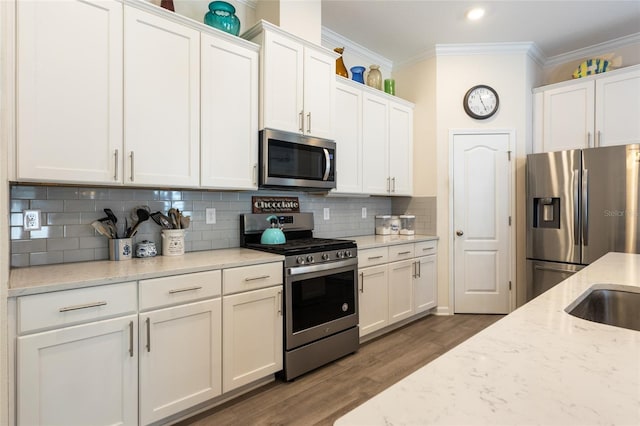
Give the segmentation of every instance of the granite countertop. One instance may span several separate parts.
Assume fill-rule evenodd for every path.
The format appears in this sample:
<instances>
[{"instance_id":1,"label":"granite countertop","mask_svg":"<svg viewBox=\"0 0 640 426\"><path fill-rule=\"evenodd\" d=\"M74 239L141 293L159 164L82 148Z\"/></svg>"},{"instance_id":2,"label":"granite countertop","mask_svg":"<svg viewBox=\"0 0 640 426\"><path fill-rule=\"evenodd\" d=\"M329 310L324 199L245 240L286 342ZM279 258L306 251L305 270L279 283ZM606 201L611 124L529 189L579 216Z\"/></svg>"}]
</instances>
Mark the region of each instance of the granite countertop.
<instances>
[{"instance_id":1,"label":"granite countertop","mask_svg":"<svg viewBox=\"0 0 640 426\"><path fill-rule=\"evenodd\" d=\"M135 258L130 260L85 262L12 269L10 273L8 296L12 297L54 291L166 276L265 263L284 260L283 256L242 248L230 248L217 250L192 252L179 256L159 256L148 258Z\"/></svg>"},{"instance_id":2,"label":"granite countertop","mask_svg":"<svg viewBox=\"0 0 640 426\"><path fill-rule=\"evenodd\" d=\"M440 239L436 236L426 235L368 235L366 236L361 236L347 237L341 238L352 240L356 242L358 249L365 249L388 246L408 243L430 241Z\"/></svg>"},{"instance_id":3,"label":"granite countertop","mask_svg":"<svg viewBox=\"0 0 640 426\"><path fill-rule=\"evenodd\" d=\"M608 283L640 287L640 254L609 253L594 263L361 405L336 421L337 426L364 425L640 425L640 332L583 320L568 314L563 310L595 283Z\"/></svg>"}]
</instances>

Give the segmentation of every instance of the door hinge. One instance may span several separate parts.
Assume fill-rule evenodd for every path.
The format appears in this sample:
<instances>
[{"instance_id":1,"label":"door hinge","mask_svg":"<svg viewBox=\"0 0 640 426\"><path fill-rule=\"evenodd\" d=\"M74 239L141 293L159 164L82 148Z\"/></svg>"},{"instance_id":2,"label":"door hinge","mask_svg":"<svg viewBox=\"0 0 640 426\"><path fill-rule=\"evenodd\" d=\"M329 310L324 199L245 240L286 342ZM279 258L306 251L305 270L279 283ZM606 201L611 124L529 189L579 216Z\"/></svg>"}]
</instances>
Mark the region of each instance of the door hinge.
<instances>
[{"instance_id":1,"label":"door hinge","mask_svg":"<svg viewBox=\"0 0 640 426\"><path fill-rule=\"evenodd\" d=\"M512 289L512 283L513 282L509 281L509 291L513 290Z\"/></svg>"},{"instance_id":2,"label":"door hinge","mask_svg":"<svg viewBox=\"0 0 640 426\"><path fill-rule=\"evenodd\" d=\"M508 221L508 225L511 226L512 226L512 218L513 217L509 216Z\"/></svg>"},{"instance_id":3,"label":"door hinge","mask_svg":"<svg viewBox=\"0 0 640 426\"><path fill-rule=\"evenodd\" d=\"M508 152L507 150L508 157L508 161L511 161L511 150L509 150Z\"/></svg>"}]
</instances>

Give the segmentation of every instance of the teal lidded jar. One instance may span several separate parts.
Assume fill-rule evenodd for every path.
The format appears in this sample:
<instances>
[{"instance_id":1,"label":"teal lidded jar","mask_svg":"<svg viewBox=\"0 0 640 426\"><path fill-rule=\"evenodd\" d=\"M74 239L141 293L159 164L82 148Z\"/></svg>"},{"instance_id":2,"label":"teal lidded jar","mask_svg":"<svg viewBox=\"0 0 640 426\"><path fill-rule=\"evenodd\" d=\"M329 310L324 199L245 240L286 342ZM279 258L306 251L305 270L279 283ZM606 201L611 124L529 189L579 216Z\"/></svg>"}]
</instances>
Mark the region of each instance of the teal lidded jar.
<instances>
[{"instance_id":1,"label":"teal lidded jar","mask_svg":"<svg viewBox=\"0 0 640 426\"><path fill-rule=\"evenodd\" d=\"M214 1L208 4L209 9L204 18L204 23L208 25L226 32L237 36L240 31L240 22L238 18L235 14L235 7L232 5L224 1Z\"/></svg>"}]
</instances>

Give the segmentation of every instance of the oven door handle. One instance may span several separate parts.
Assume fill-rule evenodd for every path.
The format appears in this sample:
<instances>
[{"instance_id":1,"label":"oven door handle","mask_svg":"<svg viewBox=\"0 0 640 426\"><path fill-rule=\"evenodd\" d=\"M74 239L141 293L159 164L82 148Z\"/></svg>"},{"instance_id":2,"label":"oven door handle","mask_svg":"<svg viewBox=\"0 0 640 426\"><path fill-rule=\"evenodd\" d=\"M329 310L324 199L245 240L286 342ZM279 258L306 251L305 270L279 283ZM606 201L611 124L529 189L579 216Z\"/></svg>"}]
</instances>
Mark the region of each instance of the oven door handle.
<instances>
[{"instance_id":1,"label":"oven door handle","mask_svg":"<svg viewBox=\"0 0 640 426\"><path fill-rule=\"evenodd\" d=\"M327 263L314 265L300 266L286 268L286 276L292 276L311 273L331 270L354 265L357 265L357 258L351 258L349 259Z\"/></svg>"}]
</instances>

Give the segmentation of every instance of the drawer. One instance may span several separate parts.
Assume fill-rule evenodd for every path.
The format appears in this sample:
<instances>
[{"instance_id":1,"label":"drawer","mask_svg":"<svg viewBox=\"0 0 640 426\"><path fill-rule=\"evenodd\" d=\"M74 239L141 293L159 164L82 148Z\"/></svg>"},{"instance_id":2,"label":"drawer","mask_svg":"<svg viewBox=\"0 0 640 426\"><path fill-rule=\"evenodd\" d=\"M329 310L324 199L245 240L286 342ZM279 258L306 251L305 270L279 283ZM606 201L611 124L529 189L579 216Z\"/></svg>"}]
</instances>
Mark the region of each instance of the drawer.
<instances>
[{"instance_id":1,"label":"drawer","mask_svg":"<svg viewBox=\"0 0 640 426\"><path fill-rule=\"evenodd\" d=\"M389 247L389 262L393 262L403 260L410 259L414 257L414 243L408 244L394 245Z\"/></svg>"},{"instance_id":2,"label":"drawer","mask_svg":"<svg viewBox=\"0 0 640 426\"><path fill-rule=\"evenodd\" d=\"M199 272L145 280L140 280L139 285L140 311L171 305L180 304L215 297L221 295L221 270L215 270L213 271Z\"/></svg>"},{"instance_id":3,"label":"drawer","mask_svg":"<svg viewBox=\"0 0 640 426\"><path fill-rule=\"evenodd\" d=\"M380 248L367 249L358 251L358 266L359 268L383 264L388 262L388 247L378 247Z\"/></svg>"},{"instance_id":4,"label":"drawer","mask_svg":"<svg viewBox=\"0 0 640 426\"><path fill-rule=\"evenodd\" d=\"M122 283L69 290L18 297L17 301L18 323L18 334L56 328L118 316L137 312L137 283L134 281Z\"/></svg>"},{"instance_id":5,"label":"drawer","mask_svg":"<svg viewBox=\"0 0 640 426\"><path fill-rule=\"evenodd\" d=\"M282 262L270 263L243 267L233 268L223 270L223 292L225 295L268 287L283 283L283 266Z\"/></svg>"},{"instance_id":6,"label":"drawer","mask_svg":"<svg viewBox=\"0 0 640 426\"><path fill-rule=\"evenodd\" d=\"M429 255L437 254L437 243L436 239L431 241L427 241L418 243L415 243L415 256L418 257Z\"/></svg>"}]
</instances>

